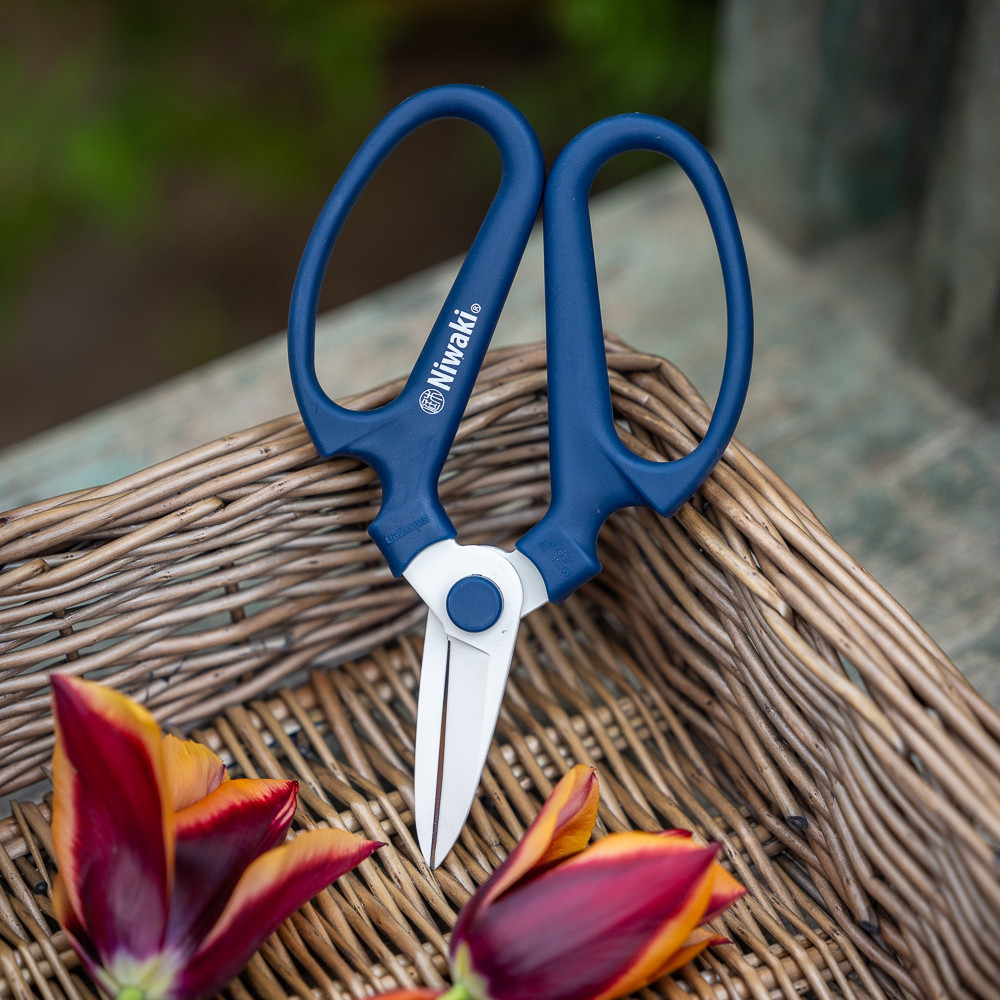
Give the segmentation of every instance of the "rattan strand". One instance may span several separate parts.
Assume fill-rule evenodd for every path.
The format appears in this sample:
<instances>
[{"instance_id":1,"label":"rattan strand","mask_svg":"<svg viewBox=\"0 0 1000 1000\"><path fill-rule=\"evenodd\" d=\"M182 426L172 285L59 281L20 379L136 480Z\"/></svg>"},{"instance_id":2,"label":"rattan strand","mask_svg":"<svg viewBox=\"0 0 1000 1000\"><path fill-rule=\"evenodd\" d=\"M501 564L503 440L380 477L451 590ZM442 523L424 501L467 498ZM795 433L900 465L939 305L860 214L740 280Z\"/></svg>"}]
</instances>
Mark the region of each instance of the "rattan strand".
<instances>
[{"instance_id":1,"label":"rattan strand","mask_svg":"<svg viewBox=\"0 0 1000 1000\"><path fill-rule=\"evenodd\" d=\"M647 992L648 997L1000 997L1000 720L905 612L834 541L788 487L737 443L693 501L669 521L643 510L616 514L601 535L602 575L562 606L543 609L525 620L482 789L463 838L439 871L427 871L412 836L412 766L421 607L406 585L392 578L365 532L380 496L371 472L348 460L318 462L298 419L289 417L223 439L110 485L34 504L0 517L0 793L20 792L0 830L0 997L89 998L95 994L54 922L47 890L54 869L44 784L53 738L46 678L54 670L104 679L148 704L162 722L216 747L237 774L298 777L301 795L295 830L328 823L382 839L389 845L286 922L227 991L234 1000L361 996L402 983L443 984L448 929L462 903L516 842L559 775L578 760L596 764L603 792L598 829L685 827L724 843L723 860L751 890L717 925L732 941ZM533 347L491 354L446 470L441 493L463 539L507 545L542 512L548 491L543 354ZM628 443L638 453L674 457L690 448L706 427L706 407L681 374L666 363L609 342L615 408ZM353 401L358 408L376 406L399 390L392 384Z\"/></svg>"}]
</instances>

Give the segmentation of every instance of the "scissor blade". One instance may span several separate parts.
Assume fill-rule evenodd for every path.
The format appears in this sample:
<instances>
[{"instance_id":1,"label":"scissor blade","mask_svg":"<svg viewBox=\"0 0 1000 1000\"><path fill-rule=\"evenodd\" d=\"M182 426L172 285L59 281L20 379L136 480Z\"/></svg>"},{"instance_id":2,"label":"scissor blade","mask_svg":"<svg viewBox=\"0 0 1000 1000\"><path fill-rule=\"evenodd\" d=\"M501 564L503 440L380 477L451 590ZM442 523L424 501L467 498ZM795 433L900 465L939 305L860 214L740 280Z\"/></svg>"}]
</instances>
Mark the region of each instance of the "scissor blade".
<instances>
[{"instance_id":1,"label":"scissor blade","mask_svg":"<svg viewBox=\"0 0 1000 1000\"><path fill-rule=\"evenodd\" d=\"M423 855L432 868L440 864L459 837L477 791L498 716L511 656L486 653L454 637L449 637L438 617L428 614L418 705L414 788L417 836Z\"/></svg>"}]
</instances>

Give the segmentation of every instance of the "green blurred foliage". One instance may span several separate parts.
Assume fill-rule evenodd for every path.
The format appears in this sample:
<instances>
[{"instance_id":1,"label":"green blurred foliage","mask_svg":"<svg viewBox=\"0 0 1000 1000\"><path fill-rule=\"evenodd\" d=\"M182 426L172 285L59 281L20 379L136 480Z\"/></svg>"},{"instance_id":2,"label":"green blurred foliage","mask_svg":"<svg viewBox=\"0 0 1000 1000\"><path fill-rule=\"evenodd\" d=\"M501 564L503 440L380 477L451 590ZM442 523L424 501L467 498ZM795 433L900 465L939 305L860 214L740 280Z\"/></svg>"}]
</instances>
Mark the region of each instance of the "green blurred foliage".
<instances>
[{"instance_id":1,"label":"green blurred foliage","mask_svg":"<svg viewBox=\"0 0 1000 1000\"><path fill-rule=\"evenodd\" d=\"M8 29L0 46L0 306L10 306L18 278L39 254L75 226L94 224L140 240L155 232L169 203L164 192L177 172L210 172L255 198L289 199L319 159L337 158L345 141L354 143L378 112L384 48L389 38L386 7L361 0L296 0L221 0L212 4L181 4L160 0L31 0L7 8Z\"/></svg>"},{"instance_id":2,"label":"green blurred foliage","mask_svg":"<svg viewBox=\"0 0 1000 1000\"><path fill-rule=\"evenodd\" d=\"M669 115L692 127L704 125L708 110L715 3L690 0L490 0L477 5L439 0L217 0L209 4L159 0L5 0L0 60L0 355L23 276L71 232L98 229L139 246L155 242L171 209L171 186L189 174L210 175L228 188L280 211L308 187L332 182L331 165L342 164L387 108L396 65L419 62L419 47L434 33L440 46L454 44L456 57L423 69L428 84L454 78L496 86L524 109L550 155L580 126L612 112L642 109ZM472 30L480 56L493 44L486 73L462 59L462 43ZM643 169L631 160L615 177ZM202 341L189 363L205 360Z\"/></svg>"},{"instance_id":3,"label":"green blurred foliage","mask_svg":"<svg viewBox=\"0 0 1000 1000\"><path fill-rule=\"evenodd\" d=\"M552 0L548 11L561 42L558 56L567 63L588 68L587 75L562 73L556 78L564 81L561 99L568 106L583 105L593 120L625 111L657 112L693 125L703 125L708 116L715 29L715 4L691 0ZM539 106L539 115L556 110L554 101Z\"/></svg>"}]
</instances>

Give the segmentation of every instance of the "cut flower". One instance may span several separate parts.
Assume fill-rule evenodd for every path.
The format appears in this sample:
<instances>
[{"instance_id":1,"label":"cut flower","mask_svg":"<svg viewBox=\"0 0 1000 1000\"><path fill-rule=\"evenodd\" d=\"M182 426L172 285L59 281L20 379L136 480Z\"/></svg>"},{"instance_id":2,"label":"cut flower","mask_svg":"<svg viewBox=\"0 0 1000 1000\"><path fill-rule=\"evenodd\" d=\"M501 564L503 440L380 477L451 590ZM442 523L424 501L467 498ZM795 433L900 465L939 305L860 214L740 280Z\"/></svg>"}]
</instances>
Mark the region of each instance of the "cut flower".
<instances>
[{"instance_id":1,"label":"cut flower","mask_svg":"<svg viewBox=\"0 0 1000 1000\"><path fill-rule=\"evenodd\" d=\"M53 762L53 841L58 869L52 892L55 913L87 970L106 993L124 1000L186 1000L214 993L238 972L268 935L310 898L382 845L329 828L306 832L285 843L296 805L297 782L284 780L230 779L221 758L200 744L163 735L150 713L123 695L97 683L56 675L52 679L56 740Z\"/></svg>"},{"instance_id":2,"label":"cut flower","mask_svg":"<svg viewBox=\"0 0 1000 1000\"><path fill-rule=\"evenodd\" d=\"M453 985L443 996L453 1000L611 1000L637 990L686 964L708 945L728 942L702 926L744 894L744 888L715 860L720 844L698 845L687 831L613 833L587 848L598 807L598 781L592 769L579 764L559 782L519 845L465 905L454 928L449 951ZM386 995L391 1000L426 1000L434 994L424 990L402 990Z\"/></svg>"}]
</instances>

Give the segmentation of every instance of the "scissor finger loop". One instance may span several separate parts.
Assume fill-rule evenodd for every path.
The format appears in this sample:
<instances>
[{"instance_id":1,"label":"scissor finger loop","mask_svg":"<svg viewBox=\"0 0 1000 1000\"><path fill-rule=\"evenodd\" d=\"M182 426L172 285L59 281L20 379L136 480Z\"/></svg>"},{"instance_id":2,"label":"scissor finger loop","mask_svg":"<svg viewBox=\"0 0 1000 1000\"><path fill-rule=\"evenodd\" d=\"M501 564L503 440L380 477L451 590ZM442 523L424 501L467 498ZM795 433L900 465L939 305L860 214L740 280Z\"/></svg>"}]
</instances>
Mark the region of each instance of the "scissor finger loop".
<instances>
[{"instance_id":1,"label":"scissor finger loop","mask_svg":"<svg viewBox=\"0 0 1000 1000\"><path fill-rule=\"evenodd\" d=\"M491 546L460 545L438 495L438 481L541 201L544 169L538 142L526 120L505 100L479 88L455 86L426 90L390 113L359 151L324 208L307 245L296 280L289 323L289 355L299 408L321 455L351 454L373 465L382 483L383 503L369 530L395 575L404 575L428 607L415 742L415 822L422 852L432 866L439 864L460 835L478 786L500 710L521 617L548 601L559 602L600 571L596 537L609 514L625 506L645 505L668 517L693 495L721 457L733 433L747 393L752 349L752 315L748 271L736 218L721 175L703 146L680 127L650 115L624 115L598 122L575 137L557 158L544 191L544 263L552 494L547 513L508 552ZM368 178L398 141L426 120L455 116L480 124L498 143L503 163L501 186L408 380L398 398L376 411L355 413L333 404L318 385L313 357L318 290L336 234ZM654 150L675 160L694 184L706 210L721 260L727 312L727 341L719 399L704 438L689 455L664 463L636 457L620 440L614 424L588 206L590 187L599 168L617 154L636 149Z\"/></svg>"}]
</instances>

